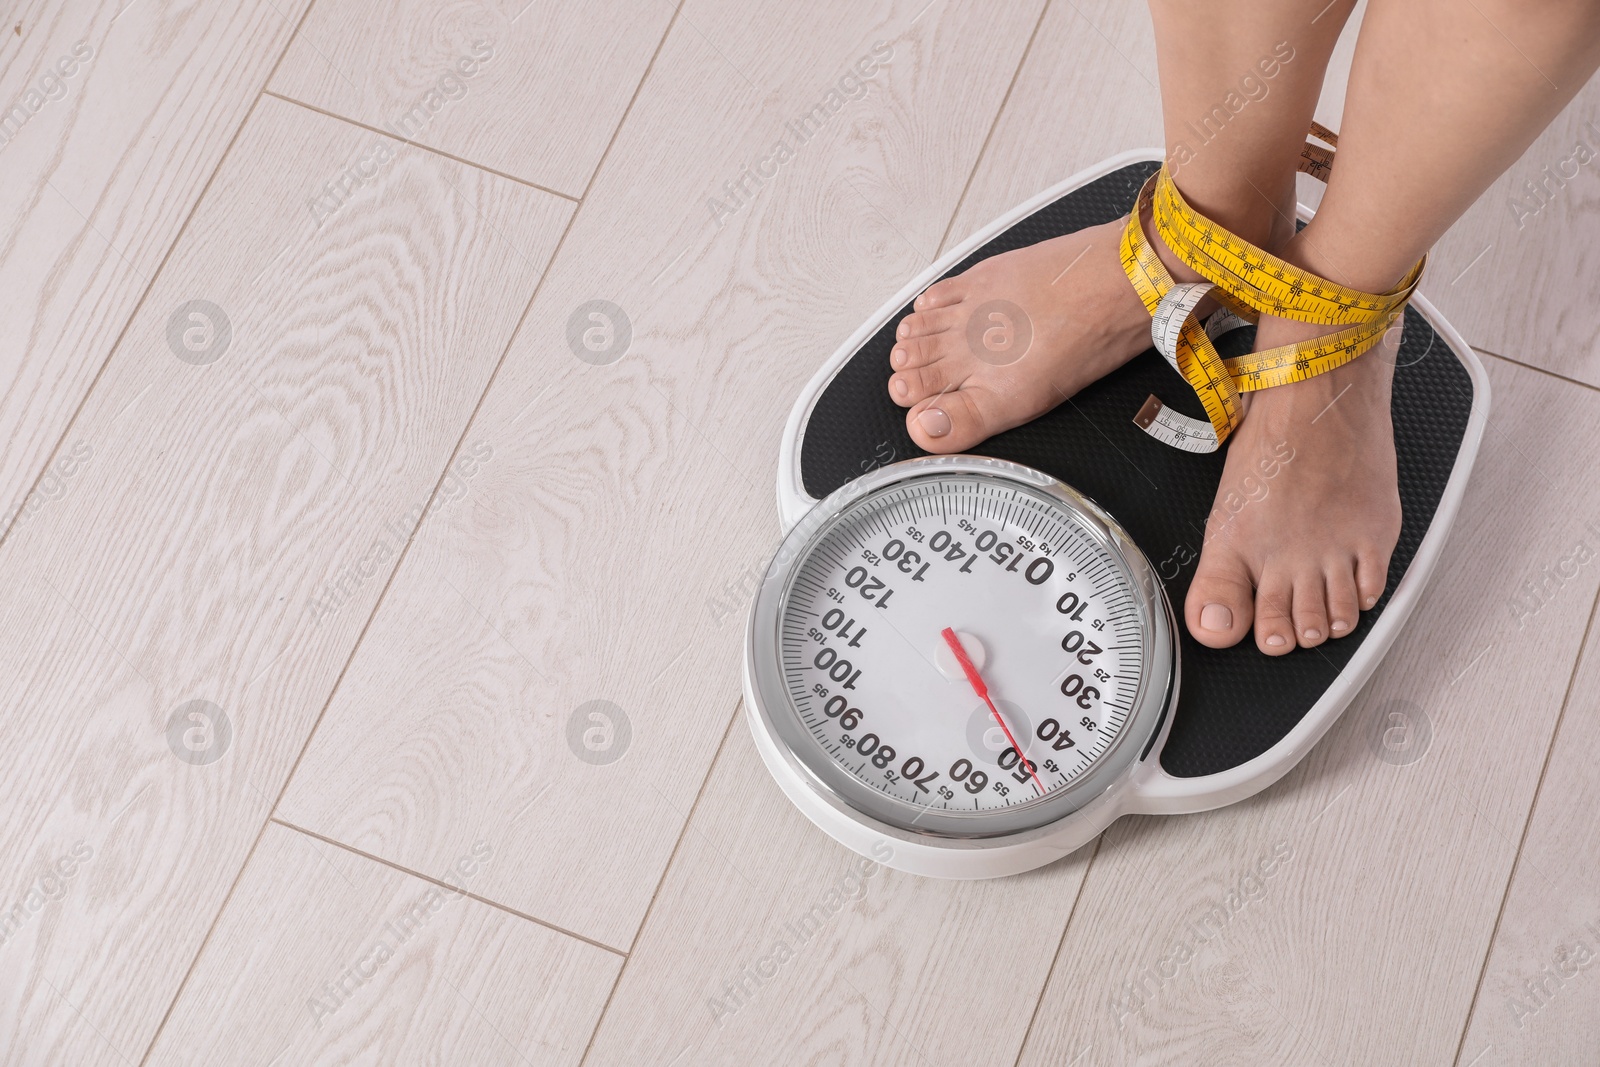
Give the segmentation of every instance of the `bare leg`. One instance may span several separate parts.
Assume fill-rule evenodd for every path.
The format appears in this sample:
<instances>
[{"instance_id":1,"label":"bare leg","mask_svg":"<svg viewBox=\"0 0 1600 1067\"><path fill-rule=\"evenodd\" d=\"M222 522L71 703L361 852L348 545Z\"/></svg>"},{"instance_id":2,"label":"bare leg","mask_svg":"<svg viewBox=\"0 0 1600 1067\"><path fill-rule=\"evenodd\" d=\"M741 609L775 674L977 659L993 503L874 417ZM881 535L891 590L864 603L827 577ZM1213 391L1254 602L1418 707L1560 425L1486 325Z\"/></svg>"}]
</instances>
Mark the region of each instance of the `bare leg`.
<instances>
[{"instance_id":1,"label":"bare leg","mask_svg":"<svg viewBox=\"0 0 1600 1067\"><path fill-rule=\"evenodd\" d=\"M1600 4L1592 0L1561 0L1529 5L1510 0L1372 0L1361 30L1351 76L1335 172L1316 219L1292 245L1295 262L1344 284L1374 292L1390 288L1525 150L1591 77L1600 61Z\"/></svg>"},{"instance_id":2,"label":"bare leg","mask_svg":"<svg viewBox=\"0 0 1600 1067\"><path fill-rule=\"evenodd\" d=\"M1163 120L1170 173L1195 210L1256 245L1275 249L1294 233L1295 173L1333 49L1355 0L1298 0L1288 3L1235 0L1220 4L1181 0L1150 0L1162 89ZM1168 254L1163 259L1179 281L1200 280Z\"/></svg>"},{"instance_id":3,"label":"bare leg","mask_svg":"<svg viewBox=\"0 0 1600 1067\"><path fill-rule=\"evenodd\" d=\"M900 327L888 387L892 398L906 408L911 439L928 451L953 453L1038 416L1148 347L1150 319L1117 259L1121 222L1082 231L988 259L962 275L930 286ZM1177 172L1181 189L1196 208L1254 243L1277 244L1293 234L1294 170L1333 46L1355 0L1305 0L1268 4L1255 0L1152 0L1169 165ZM992 300L1020 307L1032 338L1025 354L1007 348L1006 321L988 319ZM1199 280L1169 255L1162 256L1180 280ZM985 336L999 340L997 350L985 347ZM1001 329L985 335L991 321Z\"/></svg>"},{"instance_id":4,"label":"bare leg","mask_svg":"<svg viewBox=\"0 0 1600 1067\"><path fill-rule=\"evenodd\" d=\"M1359 38L1334 172L1318 217L1278 253L1321 276L1367 291L1388 290L1510 163L1517 158L1600 64L1600 4L1593 0L1527 5L1510 0L1371 0ZM1215 509L1185 611L1189 628L1199 641L1217 647L1234 644L1253 625L1259 648L1275 655L1351 632L1361 609L1377 602L1401 523L1389 405L1394 349L1386 344L1343 367L1309 380L1252 394L1247 416L1231 442L1219 499L1240 490L1264 463L1288 450L1294 457L1267 485L1266 496L1237 510ZM1258 349L1327 333L1327 328L1269 318L1259 324Z\"/></svg>"}]
</instances>

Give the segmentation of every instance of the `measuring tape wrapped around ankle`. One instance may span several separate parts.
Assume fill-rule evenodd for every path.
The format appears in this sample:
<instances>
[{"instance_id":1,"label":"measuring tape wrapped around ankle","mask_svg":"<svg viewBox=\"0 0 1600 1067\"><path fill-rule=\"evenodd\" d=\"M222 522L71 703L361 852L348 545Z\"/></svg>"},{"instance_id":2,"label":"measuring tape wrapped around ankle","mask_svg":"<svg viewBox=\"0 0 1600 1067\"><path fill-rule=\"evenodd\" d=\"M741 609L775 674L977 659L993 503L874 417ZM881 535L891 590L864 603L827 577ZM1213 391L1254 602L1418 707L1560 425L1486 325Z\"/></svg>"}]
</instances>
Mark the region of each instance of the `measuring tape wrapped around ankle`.
<instances>
[{"instance_id":1,"label":"measuring tape wrapped around ankle","mask_svg":"<svg viewBox=\"0 0 1600 1067\"><path fill-rule=\"evenodd\" d=\"M1136 415L1135 422L1162 442L1194 453L1215 451L1239 423L1241 393L1308 379L1344 364L1373 348L1400 316L1421 275L1425 260L1418 262L1395 289L1383 294L1364 293L1314 275L1254 246L1195 212L1185 201L1165 166L1144 185L1121 239L1121 260L1132 284L1152 316L1152 336L1156 347L1199 395L1208 422L1174 412L1152 395ZM1212 339L1258 319L1261 314L1341 328L1330 335L1229 359L1219 356ZM1179 284L1174 281L1144 232L1143 216L1148 209L1166 246L1205 281ZM1308 142L1299 170L1323 179L1331 169L1333 152ZM1214 297L1220 308L1201 325L1194 311L1207 296ZM1313 123L1312 135L1336 146L1336 135Z\"/></svg>"}]
</instances>

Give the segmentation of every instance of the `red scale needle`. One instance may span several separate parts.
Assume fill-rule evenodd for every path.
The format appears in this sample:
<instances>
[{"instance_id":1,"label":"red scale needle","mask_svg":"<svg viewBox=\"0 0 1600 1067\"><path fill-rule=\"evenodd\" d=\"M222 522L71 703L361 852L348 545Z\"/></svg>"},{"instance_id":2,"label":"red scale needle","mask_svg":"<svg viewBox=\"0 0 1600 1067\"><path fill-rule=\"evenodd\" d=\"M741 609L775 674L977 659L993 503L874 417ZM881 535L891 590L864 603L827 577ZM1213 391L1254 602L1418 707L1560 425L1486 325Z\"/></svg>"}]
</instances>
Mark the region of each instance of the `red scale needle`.
<instances>
[{"instance_id":1,"label":"red scale needle","mask_svg":"<svg viewBox=\"0 0 1600 1067\"><path fill-rule=\"evenodd\" d=\"M942 635L964 672L972 688L988 706L993 716L1035 783L1040 795L1045 792L1032 763L1024 756L1022 748L1017 742L989 694L987 686L952 628L947 627L942 630Z\"/></svg>"}]
</instances>

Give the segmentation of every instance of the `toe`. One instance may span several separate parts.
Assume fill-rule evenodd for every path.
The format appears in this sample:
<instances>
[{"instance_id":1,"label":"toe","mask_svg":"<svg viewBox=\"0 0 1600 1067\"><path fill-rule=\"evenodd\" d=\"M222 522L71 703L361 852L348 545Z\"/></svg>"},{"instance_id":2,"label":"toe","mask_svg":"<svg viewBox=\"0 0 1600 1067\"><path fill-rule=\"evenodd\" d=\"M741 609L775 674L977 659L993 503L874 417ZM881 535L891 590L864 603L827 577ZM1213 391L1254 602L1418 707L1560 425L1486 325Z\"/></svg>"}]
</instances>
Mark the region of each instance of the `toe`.
<instances>
[{"instance_id":1,"label":"toe","mask_svg":"<svg viewBox=\"0 0 1600 1067\"><path fill-rule=\"evenodd\" d=\"M1363 610L1373 608L1386 587L1389 553L1373 550L1365 550L1357 553L1355 577Z\"/></svg>"},{"instance_id":2,"label":"toe","mask_svg":"<svg viewBox=\"0 0 1600 1067\"><path fill-rule=\"evenodd\" d=\"M1185 620L1189 631L1198 642L1212 648L1230 647L1238 642L1250 629L1253 605L1250 573L1243 560L1225 545L1211 543L1203 551L1185 603Z\"/></svg>"},{"instance_id":3,"label":"toe","mask_svg":"<svg viewBox=\"0 0 1600 1067\"><path fill-rule=\"evenodd\" d=\"M944 307L925 312L917 312L903 318L896 328L896 339L902 341L916 337L925 337L944 332L962 318L957 308Z\"/></svg>"},{"instance_id":4,"label":"toe","mask_svg":"<svg viewBox=\"0 0 1600 1067\"><path fill-rule=\"evenodd\" d=\"M1295 635L1300 646L1309 648L1320 644L1328 638L1329 626L1324 579L1320 570L1309 568L1296 575L1293 583L1292 604L1292 613Z\"/></svg>"},{"instance_id":5,"label":"toe","mask_svg":"<svg viewBox=\"0 0 1600 1067\"><path fill-rule=\"evenodd\" d=\"M1288 573L1273 568L1263 575L1256 593L1255 612L1255 633L1258 649L1269 655L1282 655L1292 650L1297 644L1292 616L1294 585Z\"/></svg>"},{"instance_id":6,"label":"toe","mask_svg":"<svg viewBox=\"0 0 1600 1067\"><path fill-rule=\"evenodd\" d=\"M945 356L947 352L946 338L939 335L934 335L897 341L891 350L890 357L891 366L897 370L924 366Z\"/></svg>"},{"instance_id":7,"label":"toe","mask_svg":"<svg viewBox=\"0 0 1600 1067\"><path fill-rule=\"evenodd\" d=\"M914 307L918 312L946 306L961 301L964 289L961 283L962 275L951 278L944 279L931 285L920 294L914 302Z\"/></svg>"},{"instance_id":8,"label":"toe","mask_svg":"<svg viewBox=\"0 0 1600 1067\"><path fill-rule=\"evenodd\" d=\"M1003 427L989 408L991 398L981 390L968 387L939 393L912 407L907 416L908 433L919 447L929 452L945 454L961 452L986 439Z\"/></svg>"},{"instance_id":9,"label":"toe","mask_svg":"<svg viewBox=\"0 0 1600 1067\"><path fill-rule=\"evenodd\" d=\"M896 372L889 380L890 393L895 402L903 406L911 406L931 396L946 392L959 383L951 377L949 362L940 360L928 365Z\"/></svg>"},{"instance_id":10,"label":"toe","mask_svg":"<svg viewBox=\"0 0 1600 1067\"><path fill-rule=\"evenodd\" d=\"M1359 603L1354 567L1351 562L1332 562L1325 568L1323 577L1326 594L1330 636L1337 638L1348 635L1355 627L1359 618Z\"/></svg>"}]
</instances>

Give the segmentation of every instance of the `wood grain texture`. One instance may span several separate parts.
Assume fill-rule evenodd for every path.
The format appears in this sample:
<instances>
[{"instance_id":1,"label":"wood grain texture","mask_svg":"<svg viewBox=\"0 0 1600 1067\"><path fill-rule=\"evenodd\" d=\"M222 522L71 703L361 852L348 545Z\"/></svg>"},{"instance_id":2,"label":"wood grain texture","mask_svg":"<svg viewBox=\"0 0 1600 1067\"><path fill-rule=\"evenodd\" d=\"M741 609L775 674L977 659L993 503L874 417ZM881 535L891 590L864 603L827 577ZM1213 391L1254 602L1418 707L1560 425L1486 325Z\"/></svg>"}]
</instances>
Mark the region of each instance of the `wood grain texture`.
<instances>
[{"instance_id":1,"label":"wood grain texture","mask_svg":"<svg viewBox=\"0 0 1600 1067\"><path fill-rule=\"evenodd\" d=\"M1600 890L1594 874L1600 867L1600 838L1595 834L1594 815L1600 808L1600 776L1595 773L1595 754L1600 744L1600 636L1591 618L1587 644L1571 686L1487 960L1458 1062L1483 1067L1593 1062L1600 1045ZM1600 539L1600 505L1590 498L1571 516L1583 524L1570 538L1565 564L1555 560L1547 574L1535 580L1541 599L1580 599L1583 585L1573 573L1593 571ZM1523 590L1524 606L1539 602Z\"/></svg>"},{"instance_id":2,"label":"wood grain texture","mask_svg":"<svg viewBox=\"0 0 1600 1067\"><path fill-rule=\"evenodd\" d=\"M1446 234L1430 255L1428 274L1420 288L1475 346L1593 385L1600 385L1600 316L1592 298L1600 286L1600 134L1600 79L1592 80L1509 170L1501 176ZM1589 154L1584 165L1577 162L1579 145Z\"/></svg>"},{"instance_id":3,"label":"wood grain texture","mask_svg":"<svg viewBox=\"0 0 1600 1067\"><path fill-rule=\"evenodd\" d=\"M829 19L773 4L754 14L732 2L691 4L665 44L468 437L491 444L495 455L450 523L426 530L388 595L280 807L285 819L412 869L429 869L457 852L462 825L507 843L484 896L619 949L631 944L737 701L743 605L778 533L771 486L781 424L797 388L859 321L925 263L938 243L1039 10L953 4L852 7ZM785 124L815 106L879 41L893 53L861 97L845 102L718 226L706 202L790 134ZM588 300L615 301L631 321L631 349L606 367L580 361L569 346L568 321ZM614 763L585 762L581 740L594 700L610 701L628 717L627 745ZM735 41L714 49L690 25L728 27ZM662 154L661 130L674 130L673 151ZM727 56L760 81L754 89Z\"/></svg>"},{"instance_id":4,"label":"wood grain texture","mask_svg":"<svg viewBox=\"0 0 1600 1067\"><path fill-rule=\"evenodd\" d=\"M1568 553L1599 503L1588 474L1600 460L1600 445L1582 430L1600 416L1600 395L1493 359L1494 414L1456 527L1423 602L1368 686L1311 755L1278 785L1243 804L1203 815L1124 821L1107 832L1087 878L1020 1063L1056 1065L1092 1046L1093 1063L1440 1063L1454 1056L1600 576L1600 569L1586 569L1532 615L1512 609L1521 584Z\"/></svg>"},{"instance_id":5,"label":"wood grain texture","mask_svg":"<svg viewBox=\"0 0 1600 1067\"><path fill-rule=\"evenodd\" d=\"M741 709L618 987L585 1063L591 1067L639 1063L746 1064L1010 1064L1015 1058L1088 861L1087 849L1037 872L1005 879L963 882L912 877L858 857L822 834L784 798L759 758Z\"/></svg>"},{"instance_id":6,"label":"wood grain texture","mask_svg":"<svg viewBox=\"0 0 1600 1067\"><path fill-rule=\"evenodd\" d=\"M566 195L581 197L674 13L667 0L490 0L442 5L425 0L375 4L365 0L329 0L315 5L270 86L273 91ZM715 26L716 36L725 37L726 26Z\"/></svg>"},{"instance_id":7,"label":"wood grain texture","mask_svg":"<svg viewBox=\"0 0 1600 1067\"><path fill-rule=\"evenodd\" d=\"M410 147L394 157L379 184L316 229L304 208L305 192L370 147L373 134L272 98L256 109L71 430L94 451L69 492L0 548L0 627L10 636L0 654L8 742L0 751L0 849L18 895L79 843L90 852L58 898L30 913L0 948L0 1061L87 1064L138 1060L243 863L394 564L392 524L429 499L572 208L569 203ZM174 314L195 298L214 304L209 348L204 324ZM197 698L217 705L211 726L175 713ZM334 609L312 608L354 569Z\"/></svg>"},{"instance_id":8,"label":"wood grain texture","mask_svg":"<svg viewBox=\"0 0 1600 1067\"><path fill-rule=\"evenodd\" d=\"M1421 290L1472 344L1512 359L1600 386L1600 318L1588 296L1600 286L1600 260L1591 237L1600 233L1600 79L1586 86L1530 147L1446 233L1431 252ZM1316 118L1338 131L1357 31L1366 6L1364 0L1356 6L1331 60ZM1302 175L1298 181L1302 201L1314 207L1320 202L1323 185ZM1588 153L1581 165L1575 151L1581 143Z\"/></svg>"},{"instance_id":9,"label":"wood grain texture","mask_svg":"<svg viewBox=\"0 0 1600 1067\"><path fill-rule=\"evenodd\" d=\"M118 5L79 0L25 0L7 6L0 43L0 291L5 294L5 328L0 331L0 532L19 519L26 524L72 486L57 470L34 484L282 51L309 0L193 5L147 0L116 18Z\"/></svg>"},{"instance_id":10,"label":"wood grain texture","mask_svg":"<svg viewBox=\"0 0 1600 1067\"><path fill-rule=\"evenodd\" d=\"M200 1063L373 1064L577 1064L623 960L618 956L467 897L495 857L493 843L480 839L430 882L392 869L272 822L267 828L147 1062L152 1065Z\"/></svg>"},{"instance_id":11,"label":"wood grain texture","mask_svg":"<svg viewBox=\"0 0 1600 1067\"><path fill-rule=\"evenodd\" d=\"M1160 148L1163 140L1152 28L1146 5L1115 0L1090 0L1082 3L1050 4L984 153L945 245L952 246L1043 190L1116 153L1141 148Z\"/></svg>"},{"instance_id":12,"label":"wood grain texture","mask_svg":"<svg viewBox=\"0 0 1600 1067\"><path fill-rule=\"evenodd\" d=\"M1065 178L1112 155L1133 149L1162 148L1164 140L1153 31L1148 6L1112 0L1050 6L977 170L946 244L954 244L1020 203ZM1361 0L1335 46L1317 112L1318 119L1337 129L1354 45L1365 2ZM1301 198L1314 206L1320 197L1321 184L1307 178L1300 185Z\"/></svg>"}]
</instances>

